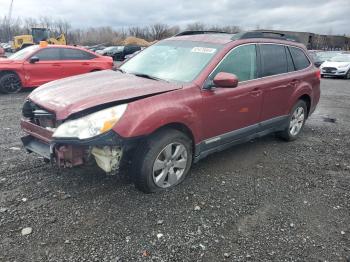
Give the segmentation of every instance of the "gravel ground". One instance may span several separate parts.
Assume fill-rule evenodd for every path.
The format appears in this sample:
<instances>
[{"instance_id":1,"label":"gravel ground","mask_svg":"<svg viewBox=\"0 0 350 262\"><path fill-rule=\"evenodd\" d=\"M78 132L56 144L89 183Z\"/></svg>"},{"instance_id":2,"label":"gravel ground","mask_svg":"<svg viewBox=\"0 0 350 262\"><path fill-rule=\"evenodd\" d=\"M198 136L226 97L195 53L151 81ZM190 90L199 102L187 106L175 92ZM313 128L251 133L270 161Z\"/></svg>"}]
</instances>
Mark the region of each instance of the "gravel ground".
<instances>
[{"instance_id":1,"label":"gravel ground","mask_svg":"<svg viewBox=\"0 0 350 262\"><path fill-rule=\"evenodd\" d=\"M21 105L28 92L0 97L0 261L350 261L350 110L350 80L322 79L322 99L316 112L309 120L300 139L294 142L286 143L271 135L210 156L194 166L187 180L176 188L163 193L146 195L136 190L126 178L121 176L107 176L95 169L68 169L58 170L46 164L37 155L27 155L21 147L19 122ZM31 233L22 237L21 230L28 227L32 229Z\"/></svg>"}]
</instances>

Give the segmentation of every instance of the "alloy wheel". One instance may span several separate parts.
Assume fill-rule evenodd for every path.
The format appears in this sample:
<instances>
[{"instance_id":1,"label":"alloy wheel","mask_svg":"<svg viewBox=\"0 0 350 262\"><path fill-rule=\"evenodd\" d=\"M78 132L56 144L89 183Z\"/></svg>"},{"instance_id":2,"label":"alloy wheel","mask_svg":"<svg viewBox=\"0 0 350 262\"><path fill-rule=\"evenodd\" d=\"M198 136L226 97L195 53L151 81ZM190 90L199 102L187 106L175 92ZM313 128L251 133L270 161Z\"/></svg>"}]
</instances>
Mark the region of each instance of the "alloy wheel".
<instances>
[{"instance_id":1,"label":"alloy wheel","mask_svg":"<svg viewBox=\"0 0 350 262\"><path fill-rule=\"evenodd\" d=\"M16 76L11 74L11 75L6 76L2 84L3 84L1 88L4 92L9 94L13 93L17 93L21 88L21 83L20 79Z\"/></svg>"},{"instance_id":2,"label":"alloy wheel","mask_svg":"<svg viewBox=\"0 0 350 262\"><path fill-rule=\"evenodd\" d=\"M297 107L293 114L290 122L289 129L291 135L294 136L298 135L303 126L305 117L305 111L303 107Z\"/></svg>"},{"instance_id":3,"label":"alloy wheel","mask_svg":"<svg viewBox=\"0 0 350 262\"><path fill-rule=\"evenodd\" d=\"M185 171L188 164L188 153L186 147L180 143L176 142L167 145L158 155L153 165L153 180L156 186L163 188L167 188L177 184L183 176Z\"/></svg>"}]
</instances>

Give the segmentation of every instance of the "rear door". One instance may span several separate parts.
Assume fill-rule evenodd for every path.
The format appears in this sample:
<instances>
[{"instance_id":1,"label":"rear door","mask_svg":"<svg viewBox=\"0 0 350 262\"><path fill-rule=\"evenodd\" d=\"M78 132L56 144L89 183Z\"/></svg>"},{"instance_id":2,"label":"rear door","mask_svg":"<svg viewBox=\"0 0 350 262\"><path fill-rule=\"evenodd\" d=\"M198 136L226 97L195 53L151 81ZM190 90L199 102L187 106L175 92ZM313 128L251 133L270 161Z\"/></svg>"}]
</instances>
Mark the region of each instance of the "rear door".
<instances>
[{"instance_id":1,"label":"rear door","mask_svg":"<svg viewBox=\"0 0 350 262\"><path fill-rule=\"evenodd\" d=\"M259 119L262 103L262 96L259 87L259 80L253 80L257 78L257 56L255 43L236 47L223 59L209 77L210 82L220 72L225 72L235 74L239 80L238 86L234 88L215 87L210 90L202 90L203 106L203 133L206 140L204 144L204 150L244 137L257 132Z\"/></svg>"},{"instance_id":2,"label":"rear door","mask_svg":"<svg viewBox=\"0 0 350 262\"><path fill-rule=\"evenodd\" d=\"M35 63L29 63L30 58L25 61L23 65L25 73L26 81L28 82L28 86L39 86L43 84L63 77L63 73L60 55L60 48L50 47L46 47L48 48L43 48L38 51L34 53L32 57L38 57L39 61Z\"/></svg>"},{"instance_id":3,"label":"rear door","mask_svg":"<svg viewBox=\"0 0 350 262\"><path fill-rule=\"evenodd\" d=\"M96 68L95 64L93 60L96 56L88 52L86 52L82 50L71 48L63 48L61 49L62 55L61 53L62 57L63 77L67 77L75 75L82 74L90 72Z\"/></svg>"},{"instance_id":4,"label":"rear door","mask_svg":"<svg viewBox=\"0 0 350 262\"><path fill-rule=\"evenodd\" d=\"M259 44L259 48L261 67L260 77L261 89L263 93L263 99L262 110L260 118L261 122L265 121L269 124L279 124L283 117L287 115L289 110L288 105L289 97L292 95L297 79L295 79L293 74L287 73L294 71L294 66L289 51L284 45L274 44Z\"/></svg>"}]
</instances>

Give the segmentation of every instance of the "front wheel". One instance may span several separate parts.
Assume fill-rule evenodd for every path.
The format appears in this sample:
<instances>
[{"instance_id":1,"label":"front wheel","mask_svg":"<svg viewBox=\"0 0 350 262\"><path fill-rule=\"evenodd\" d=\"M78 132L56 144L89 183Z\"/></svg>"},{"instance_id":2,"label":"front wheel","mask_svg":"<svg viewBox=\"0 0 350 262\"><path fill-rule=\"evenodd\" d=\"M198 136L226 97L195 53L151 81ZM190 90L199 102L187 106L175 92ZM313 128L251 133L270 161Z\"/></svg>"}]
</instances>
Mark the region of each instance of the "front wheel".
<instances>
[{"instance_id":1,"label":"front wheel","mask_svg":"<svg viewBox=\"0 0 350 262\"><path fill-rule=\"evenodd\" d=\"M344 78L346 79L350 79L350 69L349 69Z\"/></svg>"},{"instance_id":2,"label":"front wheel","mask_svg":"<svg viewBox=\"0 0 350 262\"><path fill-rule=\"evenodd\" d=\"M300 134L304 126L307 116L307 107L305 101L301 100L299 100L294 106L291 111L291 113L289 117L288 126L283 131L278 133L278 135L282 138L287 141L292 141L296 139Z\"/></svg>"},{"instance_id":3,"label":"front wheel","mask_svg":"<svg viewBox=\"0 0 350 262\"><path fill-rule=\"evenodd\" d=\"M134 181L137 188L144 192L149 193L159 191L176 186L184 180L192 164L192 142L185 134L177 130L171 129L164 129L150 136L137 152L138 156L136 156L134 170Z\"/></svg>"},{"instance_id":4,"label":"front wheel","mask_svg":"<svg viewBox=\"0 0 350 262\"><path fill-rule=\"evenodd\" d=\"M22 88L22 86L20 78L14 73L6 73L0 77L0 92L7 94L11 94L18 93Z\"/></svg>"}]
</instances>

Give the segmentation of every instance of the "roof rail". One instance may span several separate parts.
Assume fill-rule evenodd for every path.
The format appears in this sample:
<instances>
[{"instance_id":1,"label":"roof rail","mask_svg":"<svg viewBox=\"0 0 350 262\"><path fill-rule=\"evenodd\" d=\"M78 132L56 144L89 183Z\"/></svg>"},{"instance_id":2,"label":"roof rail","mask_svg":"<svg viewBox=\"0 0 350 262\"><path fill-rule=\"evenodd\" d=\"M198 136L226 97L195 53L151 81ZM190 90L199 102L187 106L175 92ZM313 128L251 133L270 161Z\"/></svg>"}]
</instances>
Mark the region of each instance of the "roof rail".
<instances>
[{"instance_id":1,"label":"roof rail","mask_svg":"<svg viewBox=\"0 0 350 262\"><path fill-rule=\"evenodd\" d=\"M238 33L232 37L232 40L244 39L257 38L263 38L276 39L285 40L289 41L300 42L298 38L293 36L282 33L271 31L248 31L246 32Z\"/></svg>"},{"instance_id":2,"label":"roof rail","mask_svg":"<svg viewBox=\"0 0 350 262\"><path fill-rule=\"evenodd\" d=\"M180 36L191 35L208 34L228 34L228 33L223 31L209 30L187 30L189 31L184 31L179 33L174 36L175 37Z\"/></svg>"}]
</instances>

